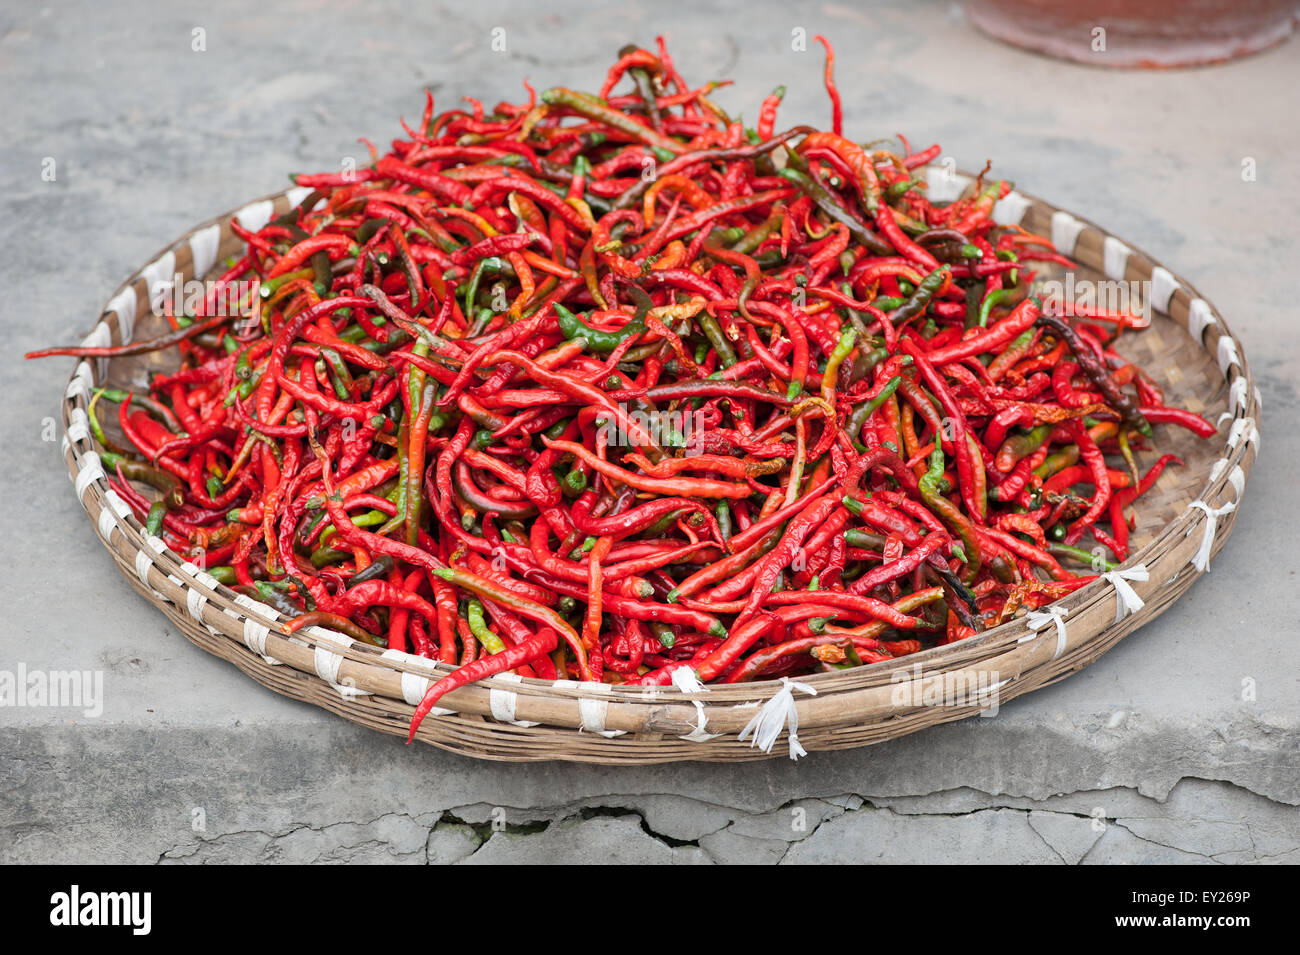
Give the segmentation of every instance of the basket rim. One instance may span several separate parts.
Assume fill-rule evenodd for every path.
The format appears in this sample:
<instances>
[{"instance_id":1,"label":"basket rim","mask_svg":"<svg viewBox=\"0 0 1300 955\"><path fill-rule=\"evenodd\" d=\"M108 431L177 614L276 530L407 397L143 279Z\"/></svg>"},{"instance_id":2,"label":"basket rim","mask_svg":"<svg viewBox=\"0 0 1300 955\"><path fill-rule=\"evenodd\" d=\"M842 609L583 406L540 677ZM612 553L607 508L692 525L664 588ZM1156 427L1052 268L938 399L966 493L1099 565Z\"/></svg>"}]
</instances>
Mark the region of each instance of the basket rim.
<instances>
[{"instance_id":1,"label":"basket rim","mask_svg":"<svg viewBox=\"0 0 1300 955\"><path fill-rule=\"evenodd\" d=\"M249 646L248 625L265 629L261 646L273 637L282 651L285 641L338 660L346 659L400 675L404 698L408 676L423 682L452 672L456 667L409 654L367 646L326 628L308 627L291 637L276 631L283 614L229 589L156 539L148 537L139 521L112 501L92 439L78 414L78 399L103 376L102 361L77 361L63 401L64 449L82 507L94 521L84 492L92 489L102 538L108 548L115 528L134 549L137 577L161 597L147 570L140 572L141 556L182 587L192 617L216 632L203 613L210 602L245 628L244 643ZM1086 218L1065 211L1030 194L1014 190L997 204L995 215L1019 223L1034 205L1050 212L1074 232L1074 252L1085 233L1101 239L1107 260L1096 270L1111 274L1114 254L1120 279L1134 263L1162 273L1168 294L1161 312L1178 322L1207 352L1216 352L1228 388L1231 425L1218 459L1196 500L1218 510L1229 483L1238 493L1231 503L1239 502L1259 443L1260 397L1241 344L1211 303L1189 281L1163 267L1145 251L1113 235ZM832 674L809 674L798 681L839 694L888 686L900 672L921 678L967 669L1048 631L1033 631L1020 616L958 643L931 648L906 657ZM708 696L687 693L671 685L651 688L546 680L498 675L470 685L489 695L518 693L635 705L677 703L689 714L694 700L730 700L737 695L760 703L782 689L784 681L766 680L707 686ZM115 289L90 337L101 343L127 341L140 312L139 282L144 281L146 303L162 262L175 263L175 253L200 233L226 229L230 218L264 214L269 218L277 202L295 206L313 191L296 186L261 196L195 225L148 260L150 264L130 276ZM1191 504L1116 569L1123 572L1148 563L1187 540L1210 516ZM1100 603L1119 601L1113 580L1101 577L1041 609L1060 608L1068 618ZM933 166L924 168L933 188L940 179L968 190L975 177ZM1199 337L1187 327L1194 313L1201 324ZM1171 311L1177 300L1186 314L1180 322ZM126 318L124 305L134 300L138 313ZM1210 326L1216 329L1213 349L1205 343ZM347 698L348 686L333 684ZM318 661L314 674L324 678ZM370 692L353 689L352 697ZM1079 640L1081 647L1097 634Z\"/></svg>"}]
</instances>

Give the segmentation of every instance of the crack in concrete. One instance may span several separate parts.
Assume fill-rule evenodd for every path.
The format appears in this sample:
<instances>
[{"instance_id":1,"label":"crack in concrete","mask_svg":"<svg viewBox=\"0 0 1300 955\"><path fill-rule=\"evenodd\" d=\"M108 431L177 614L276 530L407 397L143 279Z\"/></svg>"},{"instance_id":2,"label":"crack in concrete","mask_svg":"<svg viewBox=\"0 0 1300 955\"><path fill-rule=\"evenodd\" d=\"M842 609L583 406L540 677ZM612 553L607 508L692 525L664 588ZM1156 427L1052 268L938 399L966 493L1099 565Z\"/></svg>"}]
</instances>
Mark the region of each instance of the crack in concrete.
<instances>
[{"instance_id":1,"label":"crack in concrete","mask_svg":"<svg viewBox=\"0 0 1300 955\"><path fill-rule=\"evenodd\" d=\"M323 846L315 852L313 862L371 849L401 858L417 856L422 864L431 864L433 836L459 826L472 833L473 848L441 862L461 863L480 853L497 832L521 838L540 835L563 823L634 816L641 831L667 849L696 848L713 863L728 864L733 854L702 845L704 837L728 831L734 839L757 844L777 841L737 830L738 824L791 811L813 801L826 806L807 830L790 839L773 864L784 864L794 846L811 838L827 823L850 813L882 812L899 819L975 817L989 812L1009 812L1021 815L1037 840L1063 864L1070 864L1060 848L1031 822L1033 813L1113 826L1144 844L1224 864L1218 857L1248 851L1242 848L1207 854L1140 834L1122 820L1166 820L1171 817L1129 811L1113 817L1060 808L1042 808L1043 800L1027 800L1031 805L1011 805L1021 797L970 790L977 797L987 798L988 804L946 811L886 804L890 800L962 795L962 790L943 790L917 797L867 797L857 792L791 799L767 810L744 810L670 793L625 795L628 805L611 805L588 799L552 808L490 807L483 803L464 805L433 814L385 813L365 821L340 820L320 825L294 823L276 830L250 829L232 830L171 847L159 854L155 864L186 859L245 835L265 839L261 853L274 852L285 840L305 831L325 836L340 826L356 826L363 836L358 842ZM728 816L729 820L689 840L657 830L638 801L656 798L684 800ZM381 834L367 839L365 830L391 819L404 819L424 832L420 849L405 851ZM1233 787L1279 806L1291 806L1228 781L1184 776L1159 799L1137 793L1138 798L1165 805L1178 785L1189 779ZM1251 858L1256 862L1290 854L1294 848L1261 856L1252 825L1244 823ZM1074 864L1083 864L1101 850L1103 830ZM484 817L483 808L523 817L522 823ZM1243 825L1240 818L1206 816L1193 821L1209 823ZM1082 790L1057 797L1085 796L1110 790Z\"/></svg>"},{"instance_id":2,"label":"crack in concrete","mask_svg":"<svg viewBox=\"0 0 1300 955\"><path fill-rule=\"evenodd\" d=\"M355 826L363 829L377 824L388 818L406 818L419 827L425 825L409 813L388 812L366 821L339 820L321 825L314 825L307 823L294 823L280 830L245 829L225 831L209 837L203 837L194 842L177 844L159 854L154 864L159 865L170 859L185 859L200 853L208 846L217 846L241 836L259 836L268 840L263 852L292 836L303 831L325 834L330 830L344 826ZM333 853L357 849L371 845L389 847L393 844L377 839L369 839L357 844L331 846L327 852ZM427 836L438 823L426 827L425 863L427 861ZM411 852L396 853L403 856L415 854ZM180 855L172 855L183 850L189 850Z\"/></svg>"}]
</instances>

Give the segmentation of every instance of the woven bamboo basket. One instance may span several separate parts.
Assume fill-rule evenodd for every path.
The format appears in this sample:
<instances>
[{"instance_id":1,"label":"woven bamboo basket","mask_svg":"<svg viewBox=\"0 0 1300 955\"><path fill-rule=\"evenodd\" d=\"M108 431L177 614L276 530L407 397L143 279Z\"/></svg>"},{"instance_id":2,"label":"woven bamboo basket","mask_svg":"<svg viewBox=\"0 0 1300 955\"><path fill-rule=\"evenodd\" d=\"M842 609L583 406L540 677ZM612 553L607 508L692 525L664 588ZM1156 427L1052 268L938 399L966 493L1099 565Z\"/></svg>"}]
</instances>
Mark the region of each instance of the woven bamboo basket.
<instances>
[{"instance_id":1,"label":"woven bamboo basket","mask_svg":"<svg viewBox=\"0 0 1300 955\"><path fill-rule=\"evenodd\" d=\"M1123 336L1118 347L1162 382L1170 402L1221 421L1218 434L1204 441L1172 426L1157 429L1159 451L1181 455L1186 466L1168 469L1140 504L1131 557L1119 570L1130 579L1108 575L1045 608L1047 619L1018 618L969 639L892 662L800 678L798 688L769 680L686 693L676 687L632 688L501 675L447 694L416 735L424 743L482 758L519 761L560 760L610 764L746 760L785 754L790 722L807 751L864 746L974 714L1055 682L1084 667L1171 605L1207 567L1228 536L1259 444L1260 398L1237 337L1194 287L1141 252L1083 219L1015 190L997 204L995 219L1051 236L1060 251L1081 263L1076 277L1148 283L1154 315L1147 331ZM400 651L384 651L319 627L284 636L276 610L229 589L152 537L110 488L86 418L91 391L99 385L142 388L151 369L175 369L177 355L165 353L130 358L78 362L63 402L64 454L80 502L124 577L199 647L234 664L262 685L387 733L406 736L415 704L448 668ZM232 216L253 230L302 201L308 190L291 188L210 220L179 238L117 290L85 344L108 345L161 334L166 327L151 306L151 297L172 294L173 277L201 278L241 245L228 226ZM740 736L745 726L780 692L784 731L770 755ZM932 200L954 199L973 184L969 175L928 169ZM1130 586L1143 606L1126 613L1125 592ZM1148 451L1139 462L1145 470L1156 456Z\"/></svg>"}]
</instances>

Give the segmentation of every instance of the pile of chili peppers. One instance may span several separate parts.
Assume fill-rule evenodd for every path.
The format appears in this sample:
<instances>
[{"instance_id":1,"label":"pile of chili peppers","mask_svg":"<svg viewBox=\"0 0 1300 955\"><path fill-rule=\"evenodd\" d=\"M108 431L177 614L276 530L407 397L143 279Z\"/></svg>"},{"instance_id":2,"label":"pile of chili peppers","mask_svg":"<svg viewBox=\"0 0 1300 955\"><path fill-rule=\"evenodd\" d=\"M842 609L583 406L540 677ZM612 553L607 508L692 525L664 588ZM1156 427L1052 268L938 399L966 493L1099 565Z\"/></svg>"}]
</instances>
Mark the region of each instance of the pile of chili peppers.
<instances>
[{"instance_id":1,"label":"pile of chili peppers","mask_svg":"<svg viewBox=\"0 0 1300 955\"><path fill-rule=\"evenodd\" d=\"M432 687L412 720L411 734L444 692L494 673L659 685L687 666L703 681L735 682L856 667L962 639L1090 582L1060 562L1110 567L1080 543L1126 558L1132 505L1175 458L1167 454L1141 474L1133 452L1149 448L1153 425L1177 424L1205 437L1216 429L1194 413L1166 407L1159 386L1113 348L1136 316L1042 301L1031 292L1035 262L1074 266L1043 237L993 223L991 210L1011 185L981 176L971 196L943 206L929 202L919 169L939 151L864 147L842 136L831 48L824 40L833 129L774 129L782 88L765 99L751 129L709 98L716 85L687 87L664 49L624 48L596 95L555 87L522 103L432 112L363 169L296 177L311 195L256 232L231 224L247 245L188 315L166 314L173 331L155 340L113 348L62 348L40 353L103 357L176 347L181 368L152 378L147 394L97 390L89 414L113 488L172 550L202 562L221 582L290 614L288 633L310 623L460 667ZM232 315L217 306L242 281L249 289ZM119 440L101 426L114 403Z\"/></svg>"}]
</instances>

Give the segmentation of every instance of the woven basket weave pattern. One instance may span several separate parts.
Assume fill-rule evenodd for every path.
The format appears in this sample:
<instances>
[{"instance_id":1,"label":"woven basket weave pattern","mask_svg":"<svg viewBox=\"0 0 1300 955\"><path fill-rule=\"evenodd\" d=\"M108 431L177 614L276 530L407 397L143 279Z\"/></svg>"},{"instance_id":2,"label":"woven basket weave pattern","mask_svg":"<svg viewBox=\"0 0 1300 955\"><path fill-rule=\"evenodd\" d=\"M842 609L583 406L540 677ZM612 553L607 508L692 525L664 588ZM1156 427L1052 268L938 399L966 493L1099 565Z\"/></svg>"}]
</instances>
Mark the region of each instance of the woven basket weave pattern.
<instances>
[{"instance_id":1,"label":"woven basket weave pattern","mask_svg":"<svg viewBox=\"0 0 1300 955\"><path fill-rule=\"evenodd\" d=\"M964 641L886 663L799 679L817 690L815 696L796 691L799 742L809 751L857 747L974 714L991 702L975 689L994 691L999 703L1054 682L1087 665L1128 634L1167 609L1201 572L1193 562L1209 536L1210 557L1219 551L1233 526L1235 507L1258 448L1259 397L1239 343L1212 307L1186 282L1088 222L1015 191L998 204L994 218L1052 237L1061 252L1081 263L1080 275L1149 283L1156 316L1149 330L1121 338L1121 349L1165 386L1170 402L1225 422L1218 434L1203 442L1178 428L1159 429L1160 451L1180 454L1187 466L1168 469L1151 492L1138 502L1133 554L1120 570L1144 565L1148 580L1130 582L1145 606L1116 620L1119 595L1111 580L1098 580L1048 607L1064 616L1064 639L1053 621L1035 630L1021 617ZM264 604L232 592L153 538L110 489L90 433L86 411L92 389L103 383L143 387L148 368L162 369L174 354L78 362L63 403L65 457L80 501L125 578L164 612L193 643L233 664L274 691L315 704L361 724L405 737L416 702L448 668L399 651L384 651L315 626L288 637L278 630L285 618ZM570 681L548 682L500 675L450 693L417 732L417 739L481 758L626 763L764 758L737 735L782 684L770 681L711 687L689 695L673 687L625 688ZM290 189L204 223L170 246L117 291L85 344L110 345L160 333L149 295L168 294L173 274L200 278L242 245L228 227L232 216L254 231L304 198L308 189ZM928 169L932 199L954 198L970 185L970 177ZM771 755L787 752L779 742Z\"/></svg>"}]
</instances>

